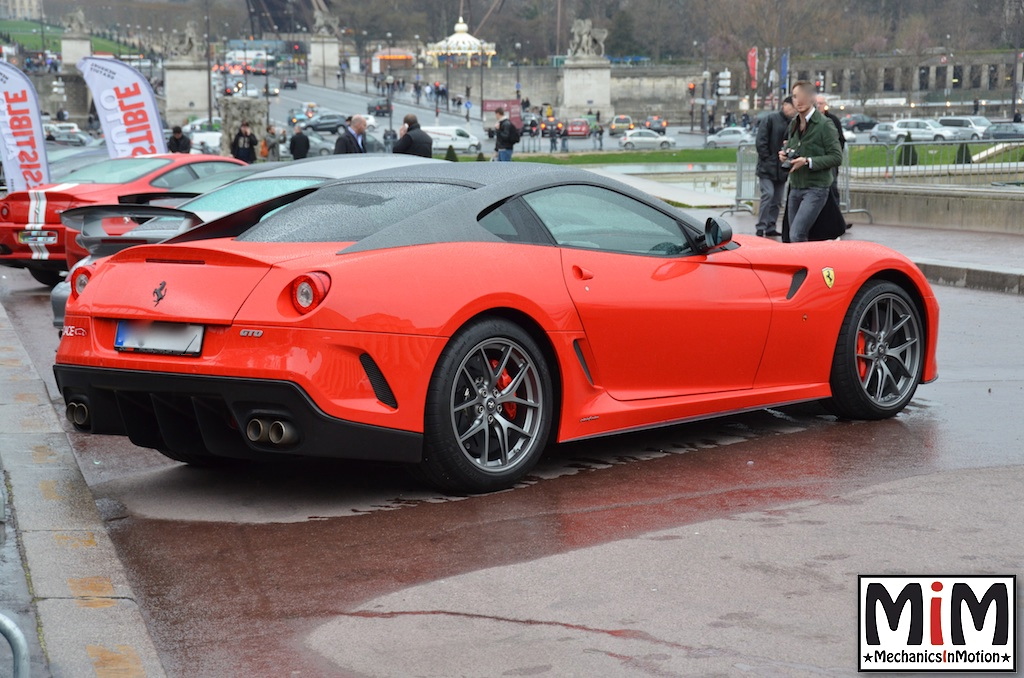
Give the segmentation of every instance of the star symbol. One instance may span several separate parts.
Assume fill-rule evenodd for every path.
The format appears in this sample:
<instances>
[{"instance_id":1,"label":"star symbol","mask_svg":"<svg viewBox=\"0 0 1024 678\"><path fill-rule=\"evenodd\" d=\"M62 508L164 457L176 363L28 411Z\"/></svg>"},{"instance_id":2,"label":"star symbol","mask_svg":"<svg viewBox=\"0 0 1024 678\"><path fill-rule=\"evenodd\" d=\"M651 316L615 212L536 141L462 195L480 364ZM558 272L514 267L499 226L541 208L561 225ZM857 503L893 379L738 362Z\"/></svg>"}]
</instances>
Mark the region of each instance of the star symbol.
<instances>
[{"instance_id":1,"label":"star symbol","mask_svg":"<svg viewBox=\"0 0 1024 678\"><path fill-rule=\"evenodd\" d=\"M1005 654L1001 656L1004 662L1009 662L1011 657L1010 656L1009 654Z\"/></svg>"},{"instance_id":2,"label":"star symbol","mask_svg":"<svg viewBox=\"0 0 1024 678\"><path fill-rule=\"evenodd\" d=\"M866 654L864 655L863 656L864 662L867 663L871 661L871 656L870 654Z\"/></svg>"}]
</instances>

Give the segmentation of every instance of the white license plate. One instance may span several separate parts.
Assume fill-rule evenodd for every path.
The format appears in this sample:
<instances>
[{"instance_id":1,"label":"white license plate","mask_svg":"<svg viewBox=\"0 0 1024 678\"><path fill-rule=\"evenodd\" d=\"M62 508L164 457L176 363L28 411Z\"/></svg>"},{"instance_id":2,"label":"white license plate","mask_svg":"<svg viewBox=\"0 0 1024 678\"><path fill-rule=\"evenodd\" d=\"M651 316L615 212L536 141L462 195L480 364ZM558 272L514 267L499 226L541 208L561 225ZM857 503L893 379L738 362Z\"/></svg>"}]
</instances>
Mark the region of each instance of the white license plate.
<instances>
[{"instance_id":1,"label":"white license plate","mask_svg":"<svg viewBox=\"0 0 1024 678\"><path fill-rule=\"evenodd\" d=\"M121 320L118 324L113 348L119 351L166 354L173 355L200 355L204 333L204 326L191 324Z\"/></svg>"},{"instance_id":2,"label":"white license plate","mask_svg":"<svg viewBox=\"0 0 1024 678\"><path fill-rule=\"evenodd\" d=\"M18 237L20 243L25 244L57 244L57 234L52 231L32 230L20 231Z\"/></svg>"}]
</instances>

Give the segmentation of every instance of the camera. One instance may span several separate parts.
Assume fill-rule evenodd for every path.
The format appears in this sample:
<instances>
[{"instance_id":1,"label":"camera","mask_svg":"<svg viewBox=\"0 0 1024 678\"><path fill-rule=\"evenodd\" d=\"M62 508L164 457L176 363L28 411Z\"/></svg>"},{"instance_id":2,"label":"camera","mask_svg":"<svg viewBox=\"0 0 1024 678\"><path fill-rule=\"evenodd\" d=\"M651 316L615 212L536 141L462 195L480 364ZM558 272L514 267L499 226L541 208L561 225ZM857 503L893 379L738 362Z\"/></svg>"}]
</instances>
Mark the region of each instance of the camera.
<instances>
[{"instance_id":1,"label":"camera","mask_svg":"<svg viewBox=\"0 0 1024 678\"><path fill-rule=\"evenodd\" d=\"M782 169L789 170L792 166L792 162L795 158L799 157L799 153L796 149L792 148L784 148L783 151L786 158L780 165Z\"/></svg>"}]
</instances>

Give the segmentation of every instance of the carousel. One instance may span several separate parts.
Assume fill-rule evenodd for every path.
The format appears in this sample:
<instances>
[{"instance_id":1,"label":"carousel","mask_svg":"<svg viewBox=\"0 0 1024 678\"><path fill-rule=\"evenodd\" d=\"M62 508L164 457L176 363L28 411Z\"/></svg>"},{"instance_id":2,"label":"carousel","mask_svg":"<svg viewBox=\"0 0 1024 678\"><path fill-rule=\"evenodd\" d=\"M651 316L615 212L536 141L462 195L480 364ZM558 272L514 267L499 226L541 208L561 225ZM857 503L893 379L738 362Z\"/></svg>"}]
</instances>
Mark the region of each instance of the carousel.
<instances>
[{"instance_id":1,"label":"carousel","mask_svg":"<svg viewBox=\"0 0 1024 678\"><path fill-rule=\"evenodd\" d=\"M443 66L448 65L452 67L482 65L490 67L492 58L496 55L495 44L483 41L468 32L468 26L461 17L455 27L455 32L443 40L428 45L426 51L427 56L434 66Z\"/></svg>"}]
</instances>

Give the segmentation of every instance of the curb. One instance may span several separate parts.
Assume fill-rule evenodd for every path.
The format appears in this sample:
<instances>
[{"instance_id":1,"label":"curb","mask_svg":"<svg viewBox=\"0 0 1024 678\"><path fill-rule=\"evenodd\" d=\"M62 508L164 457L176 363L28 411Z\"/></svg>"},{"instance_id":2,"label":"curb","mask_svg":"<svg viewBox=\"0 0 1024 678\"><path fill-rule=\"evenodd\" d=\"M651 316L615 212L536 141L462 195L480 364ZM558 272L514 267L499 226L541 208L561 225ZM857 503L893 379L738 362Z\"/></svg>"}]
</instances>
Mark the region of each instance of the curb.
<instances>
[{"instance_id":1,"label":"curb","mask_svg":"<svg viewBox=\"0 0 1024 678\"><path fill-rule=\"evenodd\" d=\"M931 283L950 286L998 292L1017 295L1024 294L1024 269L1001 269L979 265L966 265L961 263L921 258L912 260Z\"/></svg>"},{"instance_id":2,"label":"curb","mask_svg":"<svg viewBox=\"0 0 1024 678\"><path fill-rule=\"evenodd\" d=\"M67 435L59 421L44 384L12 326L5 309L0 304L0 419L6 423L0 437L0 459L10 487L9 502L25 571L27 587L36 618L38 639L50 671L55 678L94 675L100 677L161 677L165 675L128 581L75 457ZM26 635L33 635L33 629L21 628Z\"/></svg>"}]
</instances>

